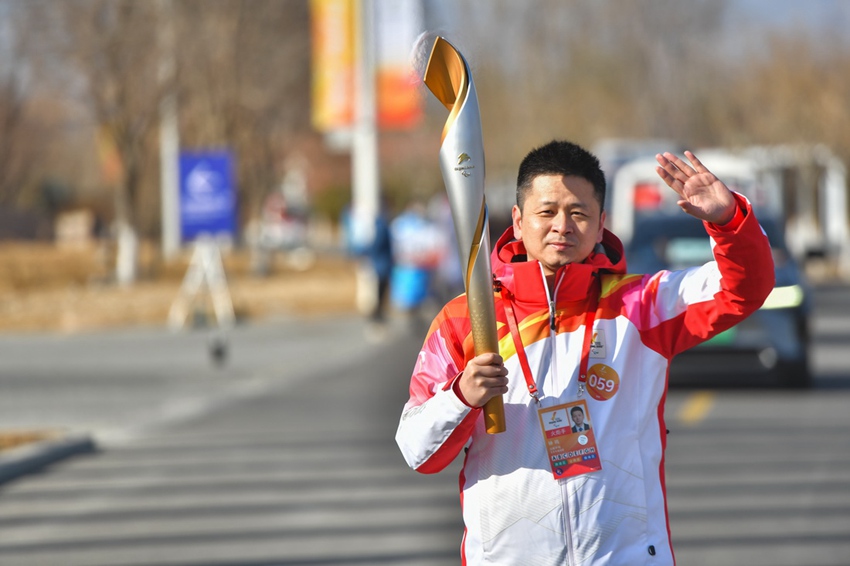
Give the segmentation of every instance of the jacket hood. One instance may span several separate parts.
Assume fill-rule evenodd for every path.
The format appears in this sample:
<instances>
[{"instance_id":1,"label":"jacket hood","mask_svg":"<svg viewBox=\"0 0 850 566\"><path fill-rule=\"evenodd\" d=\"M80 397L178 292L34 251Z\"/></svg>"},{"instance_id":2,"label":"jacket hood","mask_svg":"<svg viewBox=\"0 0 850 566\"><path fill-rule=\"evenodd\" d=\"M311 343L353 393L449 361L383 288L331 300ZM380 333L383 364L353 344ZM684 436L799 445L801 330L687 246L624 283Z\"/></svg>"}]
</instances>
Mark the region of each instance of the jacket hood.
<instances>
[{"instance_id":1,"label":"jacket hood","mask_svg":"<svg viewBox=\"0 0 850 566\"><path fill-rule=\"evenodd\" d=\"M604 228L602 241L584 262L567 264L556 272L555 279L558 290L558 296L567 300L580 300L586 298L595 274L609 273L620 274L626 273L626 262L622 242L611 232ZM497 241L491 256L491 265L495 276L520 300L530 293L545 292L545 285L541 267L537 260L528 260L525 248L522 242L513 238L513 227L509 227Z\"/></svg>"}]
</instances>

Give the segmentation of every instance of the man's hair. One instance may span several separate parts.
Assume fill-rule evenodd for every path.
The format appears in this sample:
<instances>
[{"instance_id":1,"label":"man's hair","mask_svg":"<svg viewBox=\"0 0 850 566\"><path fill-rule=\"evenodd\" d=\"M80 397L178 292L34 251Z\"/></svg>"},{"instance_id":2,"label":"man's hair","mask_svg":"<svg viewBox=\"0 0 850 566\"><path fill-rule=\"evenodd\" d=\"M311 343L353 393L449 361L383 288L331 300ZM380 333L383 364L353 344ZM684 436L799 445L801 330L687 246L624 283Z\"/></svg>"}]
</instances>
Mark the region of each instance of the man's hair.
<instances>
[{"instance_id":1,"label":"man's hair","mask_svg":"<svg viewBox=\"0 0 850 566\"><path fill-rule=\"evenodd\" d=\"M517 181L516 199L518 207L522 211L525 200L535 178L544 175L577 176L585 179L592 184L595 196L600 205L600 210L604 209L606 188L606 181L598 159L593 154L576 144L566 141L554 140L544 145L534 149L527 154L520 164Z\"/></svg>"},{"instance_id":2,"label":"man's hair","mask_svg":"<svg viewBox=\"0 0 850 566\"><path fill-rule=\"evenodd\" d=\"M580 412L578 413L584 414L582 407L576 406L572 408L570 412L571 415L575 413L576 412Z\"/></svg>"}]
</instances>

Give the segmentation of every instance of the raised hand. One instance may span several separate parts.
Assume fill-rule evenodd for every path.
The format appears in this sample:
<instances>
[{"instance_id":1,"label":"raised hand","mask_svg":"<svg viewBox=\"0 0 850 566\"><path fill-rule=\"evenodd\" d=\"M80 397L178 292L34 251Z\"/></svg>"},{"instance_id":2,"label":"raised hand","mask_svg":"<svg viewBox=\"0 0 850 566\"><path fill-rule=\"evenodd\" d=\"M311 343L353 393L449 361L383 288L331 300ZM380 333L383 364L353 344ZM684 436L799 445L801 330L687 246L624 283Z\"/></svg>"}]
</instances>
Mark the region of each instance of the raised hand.
<instances>
[{"instance_id":1,"label":"raised hand","mask_svg":"<svg viewBox=\"0 0 850 566\"><path fill-rule=\"evenodd\" d=\"M738 206L733 194L728 187L704 166L692 152L686 150L685 154L691 165L669 152L655 156L660 166L656 167L656 171L666 184L678 194L680 199L677 203L682 210L695 217L719 225L724 225L733 219Z\"/></svg>"}]
</instances>

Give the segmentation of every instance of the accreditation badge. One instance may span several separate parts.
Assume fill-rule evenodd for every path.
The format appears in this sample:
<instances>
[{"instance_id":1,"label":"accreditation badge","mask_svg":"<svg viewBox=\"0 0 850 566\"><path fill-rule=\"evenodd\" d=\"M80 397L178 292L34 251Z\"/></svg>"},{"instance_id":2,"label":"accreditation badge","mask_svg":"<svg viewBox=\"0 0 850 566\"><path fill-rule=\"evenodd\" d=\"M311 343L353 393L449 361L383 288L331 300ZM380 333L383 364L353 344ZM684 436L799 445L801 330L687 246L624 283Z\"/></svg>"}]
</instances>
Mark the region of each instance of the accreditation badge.
<instances>
[{"instance_id":1,"label":"accreditation badge","mask_svg":"<svg viewBox=\"0 0 850 566\"><path fill-rule=\"evenodd\" d=\"M602 466L592 424L585 399L537 410L545 442L549 462L554 478L559 479L576 476L595 471L601 470Z\"/></svg>"}]
</instances>

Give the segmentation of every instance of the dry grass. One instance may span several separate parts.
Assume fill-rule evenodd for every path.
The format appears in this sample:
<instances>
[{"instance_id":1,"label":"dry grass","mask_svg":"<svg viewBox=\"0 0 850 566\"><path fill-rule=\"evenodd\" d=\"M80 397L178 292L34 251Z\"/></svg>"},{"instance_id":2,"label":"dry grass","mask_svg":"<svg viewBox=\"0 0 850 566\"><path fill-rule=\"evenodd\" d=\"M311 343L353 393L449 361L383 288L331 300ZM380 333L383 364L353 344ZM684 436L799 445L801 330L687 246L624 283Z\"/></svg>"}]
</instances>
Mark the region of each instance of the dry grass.
<instances>
[{"instance_id":1,"label":"dry grass","mask_svg":"<svg viewBox=\"0 0 850 566\"><path fill-rule=\"evenodd\" d=\"M56 438L58 435L55 431L39 430L6 430L0 432L0 452L35 442L39 442Z\"/></svg>"},{"instance_id":2,"label":"dry grass","mask_svg":"<svg viewBox=\"0 0 850 566\"><path fill-rule=\"evenodd\" d=\"M171 305L179 294L181 282L189 261L189 253L168 265L156 263L148 246L143 250L140 282L130 286L120 286L111 281L110 252L101 248L61 249L52 244L0 244L0 332L72 332L143 325L165 325ZM251 275L247 252L234 252L224 256L225 270L237 320L256 319L286 314L308 315L355 311L355 276L353 263L341 258L321 258L309 269L301 271L292 268L278 255L267 277ZM203 293L198 296L197 308L210 310L207 298Z\"/></svg>"}]
</instances>

